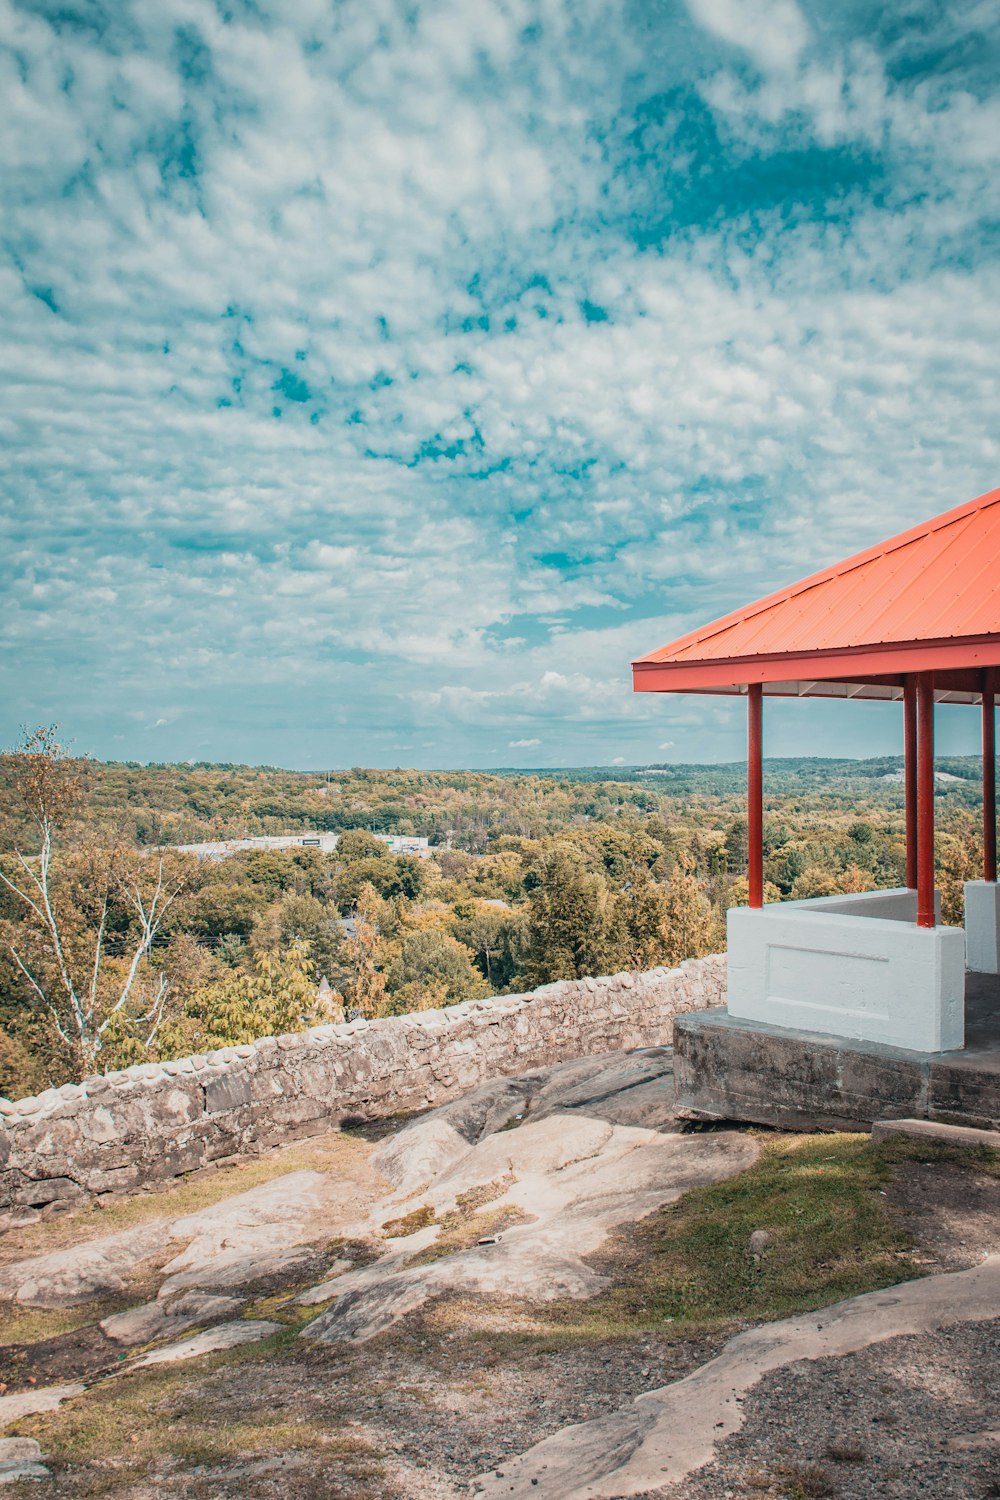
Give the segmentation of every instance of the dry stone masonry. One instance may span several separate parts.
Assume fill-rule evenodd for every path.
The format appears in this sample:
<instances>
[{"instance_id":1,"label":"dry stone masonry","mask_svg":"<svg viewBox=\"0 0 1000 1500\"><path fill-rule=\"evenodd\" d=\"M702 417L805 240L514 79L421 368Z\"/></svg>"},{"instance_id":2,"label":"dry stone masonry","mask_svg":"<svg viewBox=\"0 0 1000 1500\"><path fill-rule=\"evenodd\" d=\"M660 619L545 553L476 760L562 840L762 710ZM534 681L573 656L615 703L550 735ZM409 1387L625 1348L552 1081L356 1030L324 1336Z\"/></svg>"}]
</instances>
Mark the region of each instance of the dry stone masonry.
<instances>
[{"instance_id":1,"label":"dry stone masonry","mask_svg":"<svg viewBox=\"0 0 1000 1500\"><path fill-rule=\"evenodd\" d=\"M574 1058L670 1043L675 1015L725 1003L725 955L685 961L680 967L552 983L522 995L499 996L406 1016L325 1026L172 1061L137 1065L14 1102L0 1099L0 1206L37 1206L85 1195L128 1192L328 1129L349 1118L377 1118L436 1106L485 1081Z\"/></svg>"}]
</instances>

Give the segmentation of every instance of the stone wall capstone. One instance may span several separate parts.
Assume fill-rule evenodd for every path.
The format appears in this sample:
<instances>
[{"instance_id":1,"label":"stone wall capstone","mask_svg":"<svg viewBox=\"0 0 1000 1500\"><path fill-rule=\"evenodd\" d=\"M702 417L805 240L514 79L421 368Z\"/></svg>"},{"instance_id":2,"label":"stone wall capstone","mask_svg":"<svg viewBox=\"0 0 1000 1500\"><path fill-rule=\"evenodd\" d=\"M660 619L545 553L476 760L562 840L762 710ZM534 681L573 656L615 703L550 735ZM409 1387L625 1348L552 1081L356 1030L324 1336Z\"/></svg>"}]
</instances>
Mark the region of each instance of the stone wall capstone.
<instances>
[{"instance_id":1,"label":"stone wall capstone","mask_svg":"<svg viewBox=\"0 0 1000 1500\"><path fill-rule=\"evenodd\" d=\"M688 960L679 967L551 983L525 994L498 996L405 1016L324 1026L172 1061L136 1065L13 1102L0 1098L0 1206L42 1206L59 1200L135 1190L332 1128L345 1119L383 1117L435 1106L485 1081L578 1057L670 1043L674 1015L725 1003L726 956Z\"/></svg>"}]
</instances>

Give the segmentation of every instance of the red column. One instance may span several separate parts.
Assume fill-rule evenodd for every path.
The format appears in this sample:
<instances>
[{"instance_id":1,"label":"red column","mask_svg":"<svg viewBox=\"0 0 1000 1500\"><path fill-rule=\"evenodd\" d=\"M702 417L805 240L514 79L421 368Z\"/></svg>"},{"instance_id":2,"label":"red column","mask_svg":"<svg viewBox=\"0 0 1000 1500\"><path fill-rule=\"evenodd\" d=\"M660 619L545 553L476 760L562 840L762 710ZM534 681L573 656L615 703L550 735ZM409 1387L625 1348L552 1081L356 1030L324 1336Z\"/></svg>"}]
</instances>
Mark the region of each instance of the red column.
<instances>
[{"instance_id":1,"label":"red column","mask_svg":"<svg viewBox=\"0 0 1000 1500\"><path fill-rule=\"evenodd\" d=\"M762 766L762 685L758 683L748 684L748 870L749 902L750 908L760 908L763 904L763 859Z\"/></svg>"},{"instance_id":2,"label":"red column","mask_svg":"<svg viewBox=\"0 0 1000 1500\"><path fill-rule=\"evenodd\" d=\"M995 740L995 679L993 670L988 668L983 672L982 715L982 758L984 861L984 881L996 883L997 877Z\"/></svg>"},{"instance_id":3,"label":"red column","mask_svg":"<svg viewBox=\"0 0 1000 1500\"><path fill-rule=\"evenodd\" d=\"M904 764L906 839L906 884L909 889L917 889L918 836L917 801L917 736L916 683L908 674L904 680Z\"/></svg>"},{"instance_id":4,"label":"red column","mask_svg":"<svg viewBox=\"0 0 1000 1500\"><path fill-rule=\"evenodd\" d=\"M931 928L935 926L934 830L934 716L933 673L923 672L917 676L917 710L918 732L917 772L918 821L917 922L918 926Z\"/></svg>"}]
</instances>

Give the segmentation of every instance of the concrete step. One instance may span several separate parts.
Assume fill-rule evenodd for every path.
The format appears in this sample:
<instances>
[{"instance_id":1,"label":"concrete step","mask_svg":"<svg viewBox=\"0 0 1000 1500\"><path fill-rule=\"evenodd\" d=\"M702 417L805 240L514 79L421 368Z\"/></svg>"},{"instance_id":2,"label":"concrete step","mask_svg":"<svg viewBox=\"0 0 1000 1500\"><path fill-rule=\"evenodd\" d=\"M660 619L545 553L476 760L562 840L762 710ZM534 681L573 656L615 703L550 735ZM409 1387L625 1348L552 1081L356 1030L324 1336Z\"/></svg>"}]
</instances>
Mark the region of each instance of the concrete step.
<instances>
[{"instance_id":1,"label":"concrete step","mask_svg":"<svg viewBox=\"0 0 1000 1500\"><path fill-rule=\"evenodd\" d=\"M953 1125L922 1119L881 1120L874 1122L871 1129L871 1137L874 1144L895 1137L905 1137L927 1142L934 1142L959 1146L984 1146L1000 1150L1000 1131Z\"/></svg>"}]
</instances>

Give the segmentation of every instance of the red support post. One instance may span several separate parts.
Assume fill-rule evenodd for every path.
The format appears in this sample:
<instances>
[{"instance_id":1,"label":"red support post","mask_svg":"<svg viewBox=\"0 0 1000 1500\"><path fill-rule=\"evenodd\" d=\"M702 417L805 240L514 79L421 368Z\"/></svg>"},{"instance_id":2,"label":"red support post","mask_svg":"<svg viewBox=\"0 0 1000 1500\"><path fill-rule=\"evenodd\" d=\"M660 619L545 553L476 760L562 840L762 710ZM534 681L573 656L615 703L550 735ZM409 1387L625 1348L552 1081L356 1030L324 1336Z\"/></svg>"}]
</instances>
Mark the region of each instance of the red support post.
<instances>
[{"instance_id":1,"label":"red support post","mask_svg":"<svg viewBox=\"0 0 1000 1500\"><path fill-rule=\"evenodd\" d=\"M907 675L904 680L904 772L906 839L906 884L909 889L917 889L918 852L917 781L917 706L916 684L912 676Z\"/></svg>"},{"instance_id":2,"label":"red support post","mask_svg":"<svg viewBox=\"0 0 1000 1500\"><path fill-rule=\"evenodd\" d=\"M986 668L983 673L982 712L982 773L983 795L984 869L984 881L995 883L997 879L996 772L995 715L995 679L993 670Z\"/></svg>"},{"instance_id":3,"label":"red support post","mask_svg":"<svg viewBox=\"0 0 1000 1500\"><path fill-rule=\"evenodd\" d=\"M763 904L763 822L762 799L763 795L762 754L763 719L762 712L762 684L752 682L748 687L748 870L749 904L751 908L761 908Z\"/></svg>"},{"instance_id":4,"label":"red support post","mask_svg":"<svg viewBox=\"0 0 1000 1500\"><path fill-rule=\"evenodd\" d=\"M917 717L918 725L917 780L918 820L917 925L932 929L936 924L935 905L934 834L934 714L933 673L923 672L917 676Z\"/></svg>"}]
</instances>

